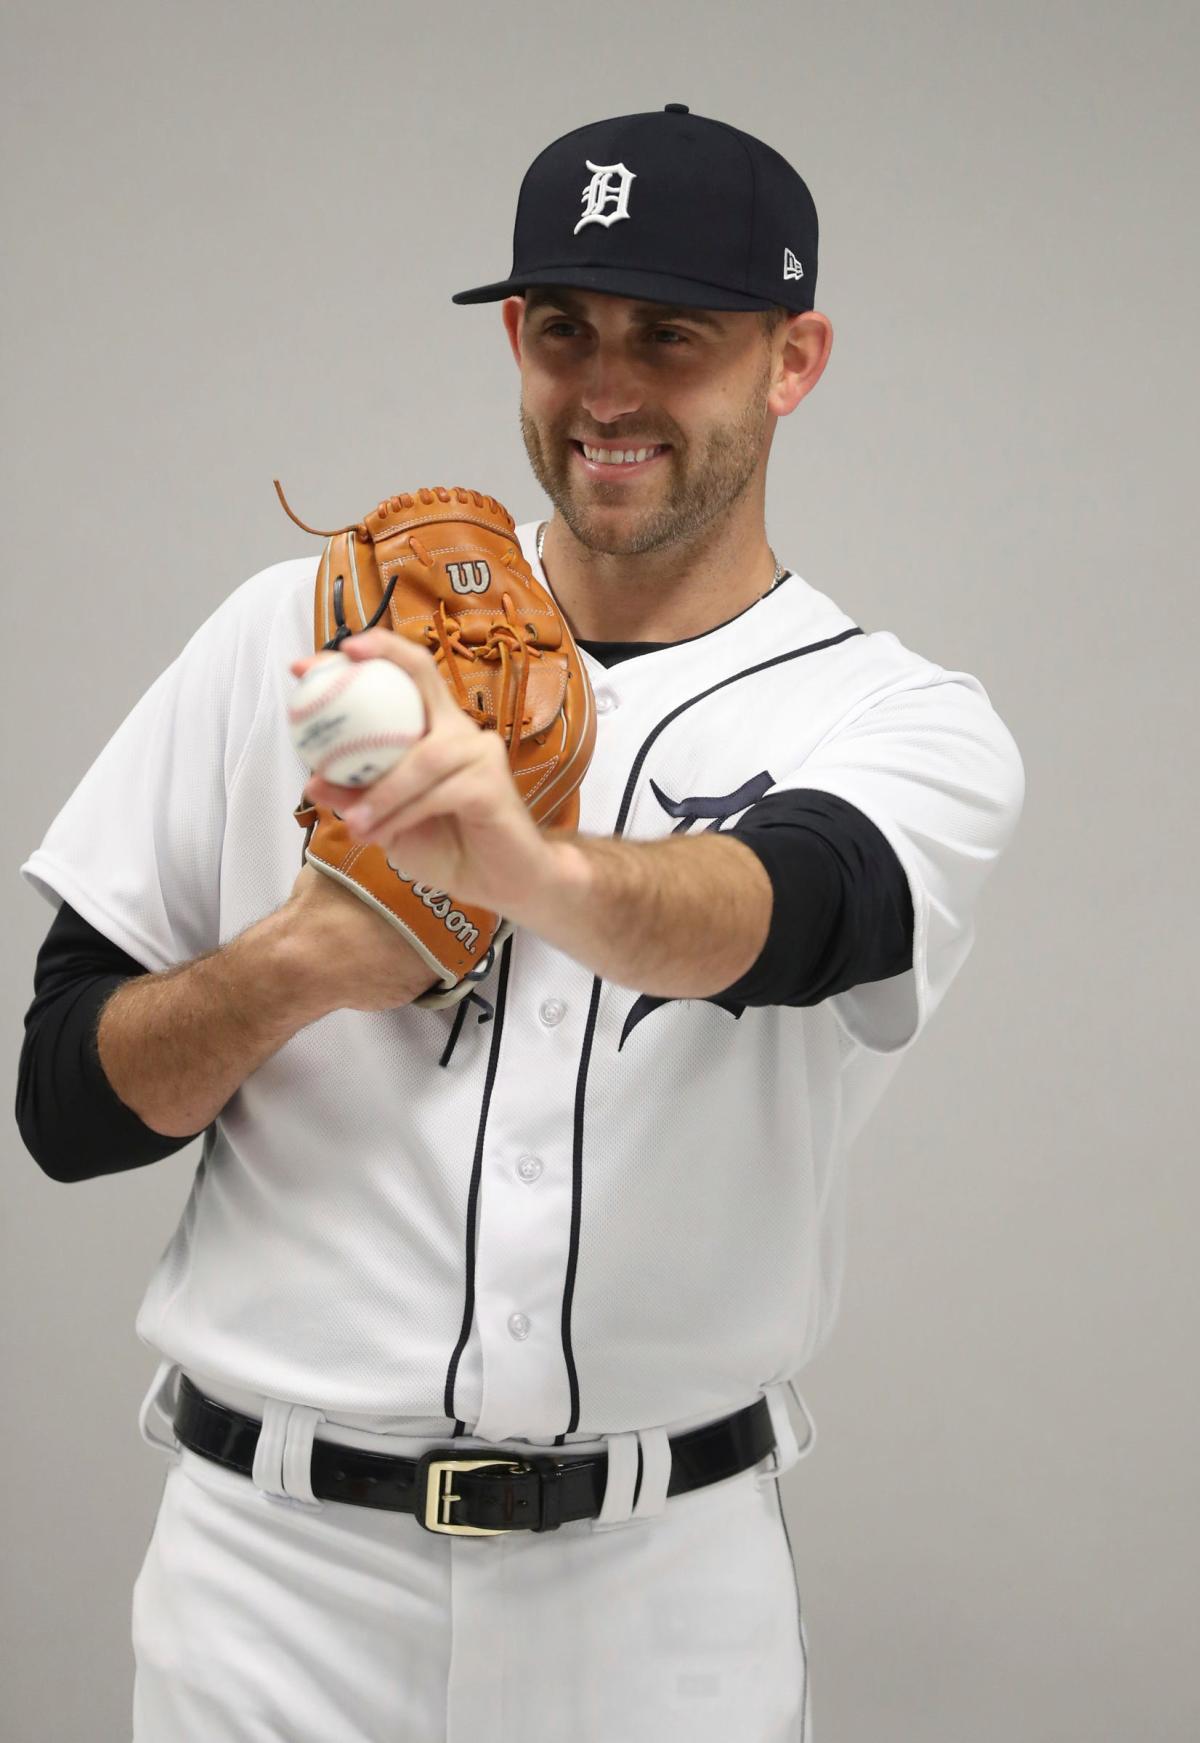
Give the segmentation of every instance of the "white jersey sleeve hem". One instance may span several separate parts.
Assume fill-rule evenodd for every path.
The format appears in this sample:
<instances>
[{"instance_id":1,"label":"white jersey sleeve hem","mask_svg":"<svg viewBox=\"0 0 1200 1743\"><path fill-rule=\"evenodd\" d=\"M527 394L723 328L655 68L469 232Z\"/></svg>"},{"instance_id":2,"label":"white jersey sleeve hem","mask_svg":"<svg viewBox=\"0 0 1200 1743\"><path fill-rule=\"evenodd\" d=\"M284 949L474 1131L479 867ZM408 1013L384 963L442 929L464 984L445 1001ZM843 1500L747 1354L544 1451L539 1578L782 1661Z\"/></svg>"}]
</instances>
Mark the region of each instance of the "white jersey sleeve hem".
<instances>
[{"instance_id":1,"label":"white jersey sleeve hem","mask_svg":"<svg viewBox=\"0 0 1200 1743\"><path fill-rule=\"evenodd\" d=\"M150 972L162 972L172 965L148 934L140 931L112 909L97 901L75 875L71 867L39 847L20 868L21 877L58 910L63 901L111 942L139 962Z\"/></svg>"},{"instance_id":2,"label":"white jersey sleeve hem","mask_svg":"<svg viewBox=\"0 0 1200 1743\"><path fill-rule=\"evenodd\" d=\"M913 967L903 974L856 986L831 997L832 1011L850 1039L872 1052L886 1055L906 1052L926 1027L975 944L977 906L983 886L1016 828L1024 800L1024 768L1016 743L976 677L935 667L932 680L886 695L833 735L781 786L815 789L837 795L860 810L884 835L904 868L912 899L914 922Z\"/></svg>"},{"instance_id":3,"label":"white jersey sleeve hem","mask_svg":"<svg viewBox=\"0 0 1200 1743\"><path fill-rule=\"evenodd\" d=\"M92 762L19 872L23 879L49 901L65 900L109 939L156 972L219 948L223 934L224 846L229 809L260 714L268 661L278 665L297 650L296 637L310 622L315 558L273 564L242 583L213 610L166 669L151 683Z\"/></svg>"}]
</instances>

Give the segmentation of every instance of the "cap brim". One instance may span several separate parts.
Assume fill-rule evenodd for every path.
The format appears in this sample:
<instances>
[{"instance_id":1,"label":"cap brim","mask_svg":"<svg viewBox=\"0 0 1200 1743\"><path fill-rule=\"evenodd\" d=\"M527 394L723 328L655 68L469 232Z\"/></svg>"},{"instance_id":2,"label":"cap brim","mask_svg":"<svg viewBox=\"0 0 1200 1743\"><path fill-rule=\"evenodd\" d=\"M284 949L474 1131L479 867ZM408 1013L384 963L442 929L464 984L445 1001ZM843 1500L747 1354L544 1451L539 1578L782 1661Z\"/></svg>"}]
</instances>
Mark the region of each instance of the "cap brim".
<instances>
[{"instance_id":1,"label":"cap brim","mask_svg":"<svg viewBox=\"0 0 1200 1743\"><path fill-rule=\"evenodd\" d=\"M592 267L547 265L529 269L525 274L456 293L450 299L457 305L489 302L524 293L532 285L560 286L636 298L659 303L731 311L763 310L777 306L777 301L704 284L692 279L652 272L604 266Z\"/></svg>"}]
</instances>

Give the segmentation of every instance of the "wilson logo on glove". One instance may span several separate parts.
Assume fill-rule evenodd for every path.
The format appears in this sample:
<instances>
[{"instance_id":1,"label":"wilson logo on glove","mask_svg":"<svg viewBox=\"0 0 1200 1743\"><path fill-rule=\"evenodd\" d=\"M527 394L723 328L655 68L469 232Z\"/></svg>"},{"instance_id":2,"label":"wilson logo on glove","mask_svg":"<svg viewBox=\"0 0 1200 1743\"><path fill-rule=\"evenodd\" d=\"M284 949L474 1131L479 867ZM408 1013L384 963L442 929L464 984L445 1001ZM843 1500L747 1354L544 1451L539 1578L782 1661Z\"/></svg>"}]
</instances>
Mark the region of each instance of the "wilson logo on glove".
<instances>
[{"instance_id":1,"label":"wilson logo on glove","mask_svg":"<svg viewBox=\"0 0 1200 1743\"><path fill-rule=\"evenodd\" d=\"M477 563L469 562L464 564L451 563L446 566L452 589L459 594L483 593L489 590L492 581L491 573L486 563Z\"/></svg>"},{"instance_id":2,"label":"wilson logo on glove","mask_svg":"<svg viewBox=\"0 0 1200 1743\"><path fill-rule=\"evenodd\" d=\"M474 946L478 941L478 928L472 926L465 913L453 906L452 900L445 892L415 880L408 874L392 867L396 877L411 888L413 895L423 903L435 917L441 921L449 932L465 945Z\"/></svg>"},{"instance_id":3,"label":"wilson logo on glove","mask_svg":"<svg viewBox=\"0 0 1200 1743\"><path fill-rule=\"evenodd\" d=\"M577 829L580 787L596 743L592 688L566 621L523 555L511 515L494 498L466 488L429 488L386 498L360 522L327 533L308 527L290 510L277 479L274 484L285 511L296 524L327 541L316 575L313 628L314 652L336 649L351 635L381 626L429 648L456 703L483 729L497 732L506 745L511 776L534 821L545 828ZM513 928L503 917L397 875L381 846L354 841L337 813L314 804L305 791L293 815L306 832L302 858L349 888L400 930L439 977L439 984L413 1001L426 1006L453 1005L473 990Z\"/></svg>"}]
</instances>

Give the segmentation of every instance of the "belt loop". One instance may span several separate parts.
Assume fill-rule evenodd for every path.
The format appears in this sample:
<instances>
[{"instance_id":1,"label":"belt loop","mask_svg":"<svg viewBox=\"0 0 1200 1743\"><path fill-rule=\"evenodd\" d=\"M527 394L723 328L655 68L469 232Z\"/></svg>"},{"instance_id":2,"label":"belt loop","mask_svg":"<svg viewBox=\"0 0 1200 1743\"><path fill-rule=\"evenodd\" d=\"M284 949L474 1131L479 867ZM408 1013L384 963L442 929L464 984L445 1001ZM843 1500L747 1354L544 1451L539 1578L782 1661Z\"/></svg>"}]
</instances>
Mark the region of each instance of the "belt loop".
<instances>
[{"instance_id":1,"label":"belt loop","mask_svg":"<svg viewBox=\"0 0 1200 1743\"><path fill-rule=\"evenodd\" d=\"M283 1460L286 1442L287 1425L292 1407L288 1402L264 1397L261 1427L256 1443L252 1471L252 1484L265 1495L278 1499L289 1499L283 1480Z\"/></svg>"},{"instance_id":2,"label":"belt loop","mask_svg":"<svg viewBox=\"0 0 1200 1743\"><path fill-rule=\"evenodd\" d=\"M804 1416L807 1423L809 1432L805 1441L799 1450L798 1457L803 1458L807 1457L815 1447L817 1436L817 1430L815 1421L803 1400L797 1392L793 1381L789 1379L787 1383L788 1388Z\"/></svg>"},{"instance_id":3,"label":"belt loop","mask_svg":"<svg viewBox=\"0 0 1200 1743\"><path fill-rule=\"evenodd\" d=\"M638 1467L638 1434L632 1433L615 1433L607 1438L607 1479L601 1511L593 1523L593 1530L603 1530L629 1523L632 1514Z\"/></svg>"},{"instance_id":4,"label":"belt loop","mask_svg":"<svg viewBox=\"0 0 1200 1743\"><path fill-rule=\"evenodd\" d=\"M795 1387L788 1379L788 1389L801 1409L801 1413L808 1425L808 1438L797 1455L803 1459L808 1459L808 1455L816 1444L816 1424L808 1407Z\"/></svg>"},{"instance_id":5,"label":"belt loop","mask_svg":"<svg viewBox=\"0 0 1200 1743\"><path fill-rule=\"evenodd\" d=\"M177 1397L175 1378L182 1370L167 1357L160 1362L139 1410L138 1421L139 1434L147 1445L170 1454L177 1462L181 1455L181 1445L174 1431L174 1410ZM169 1438L162 1438L154 1432L152 1417L165 1426ZM168 1400L165 1408L163 1398Z\"/></svg>"},{"instance_id":6,"label":"belt loop","mask_svg":"<svg viewBox=\"0 0 1200 1743\"><path fill-rule=\"evenodd\" d=\"M640 1431L637 1436L642 1452L642 1479L632 1518L644 1519L663 1514L672 1465L672 1457L668 1435L664 1428L657 1427Z\"/></svg>"},{"instance_id":7,"label":"belt loop","mask_svg":"<svg viewBox=\"0 0 1200 1743\"><path fill-rule=\"evenodd\" d=\"M815 1422L790 1380L787 1385L805 1417L809 1428L809 1434L802 1447L798 1445L794 1428L788 1411L784 1385L777 1383L766 1386L762 1389L767 1402L776 1442L772 1464L757 1472L755 1480L760 1489L766 1482L773 1482L811 1452L816 1440Z\"/></svg>"},{"instance_id":8,"label":"belt loop","mask_svg":"<svg viewBox=\"0 0 1200 1743\"><path fill-rule=\"evenodd\" d=\"M286 1425L281 1475L283 1484L289 1496L299 1503L321 1508L325 1503L314 1495L311 1482L312 1453L316 1424L324 1419L324 1413L315 1407L292 1406Z\"/></svg>"}]
</instances>

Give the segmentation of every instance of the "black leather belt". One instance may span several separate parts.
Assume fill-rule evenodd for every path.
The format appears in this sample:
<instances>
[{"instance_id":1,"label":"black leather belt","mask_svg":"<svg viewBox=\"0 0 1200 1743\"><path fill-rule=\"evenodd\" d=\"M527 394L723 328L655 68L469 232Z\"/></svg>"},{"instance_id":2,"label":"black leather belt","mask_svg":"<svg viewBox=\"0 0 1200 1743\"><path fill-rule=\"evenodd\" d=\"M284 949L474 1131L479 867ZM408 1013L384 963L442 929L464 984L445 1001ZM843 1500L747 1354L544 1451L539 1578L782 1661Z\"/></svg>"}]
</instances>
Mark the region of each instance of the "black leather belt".
<instances>
[{"instance_id":1,"label":"black leather belt","mask_svg":"<svg viewBox=\"0 0 1200 1743\"><path fill-rule=\"evenodd\" d=\"M536 1452L516 1454L510 1449L435 1447L416 1459L358 1449L315 1438L312 1444L311 1484L314 1497L409 1513L431 1532L460 1535L490 1535L525 1529L541 1533L575 1520L599 1517L606 1489L608 1454L559 1456ZM671 1438L668 1497L702 1487L752 1468L777 1445L765 1396L736 1413ZM182 1373L173 1427L180 1442L195 1453L250 1476L261 1422L207 1397Z\"/></svg>"}]
</instances>

